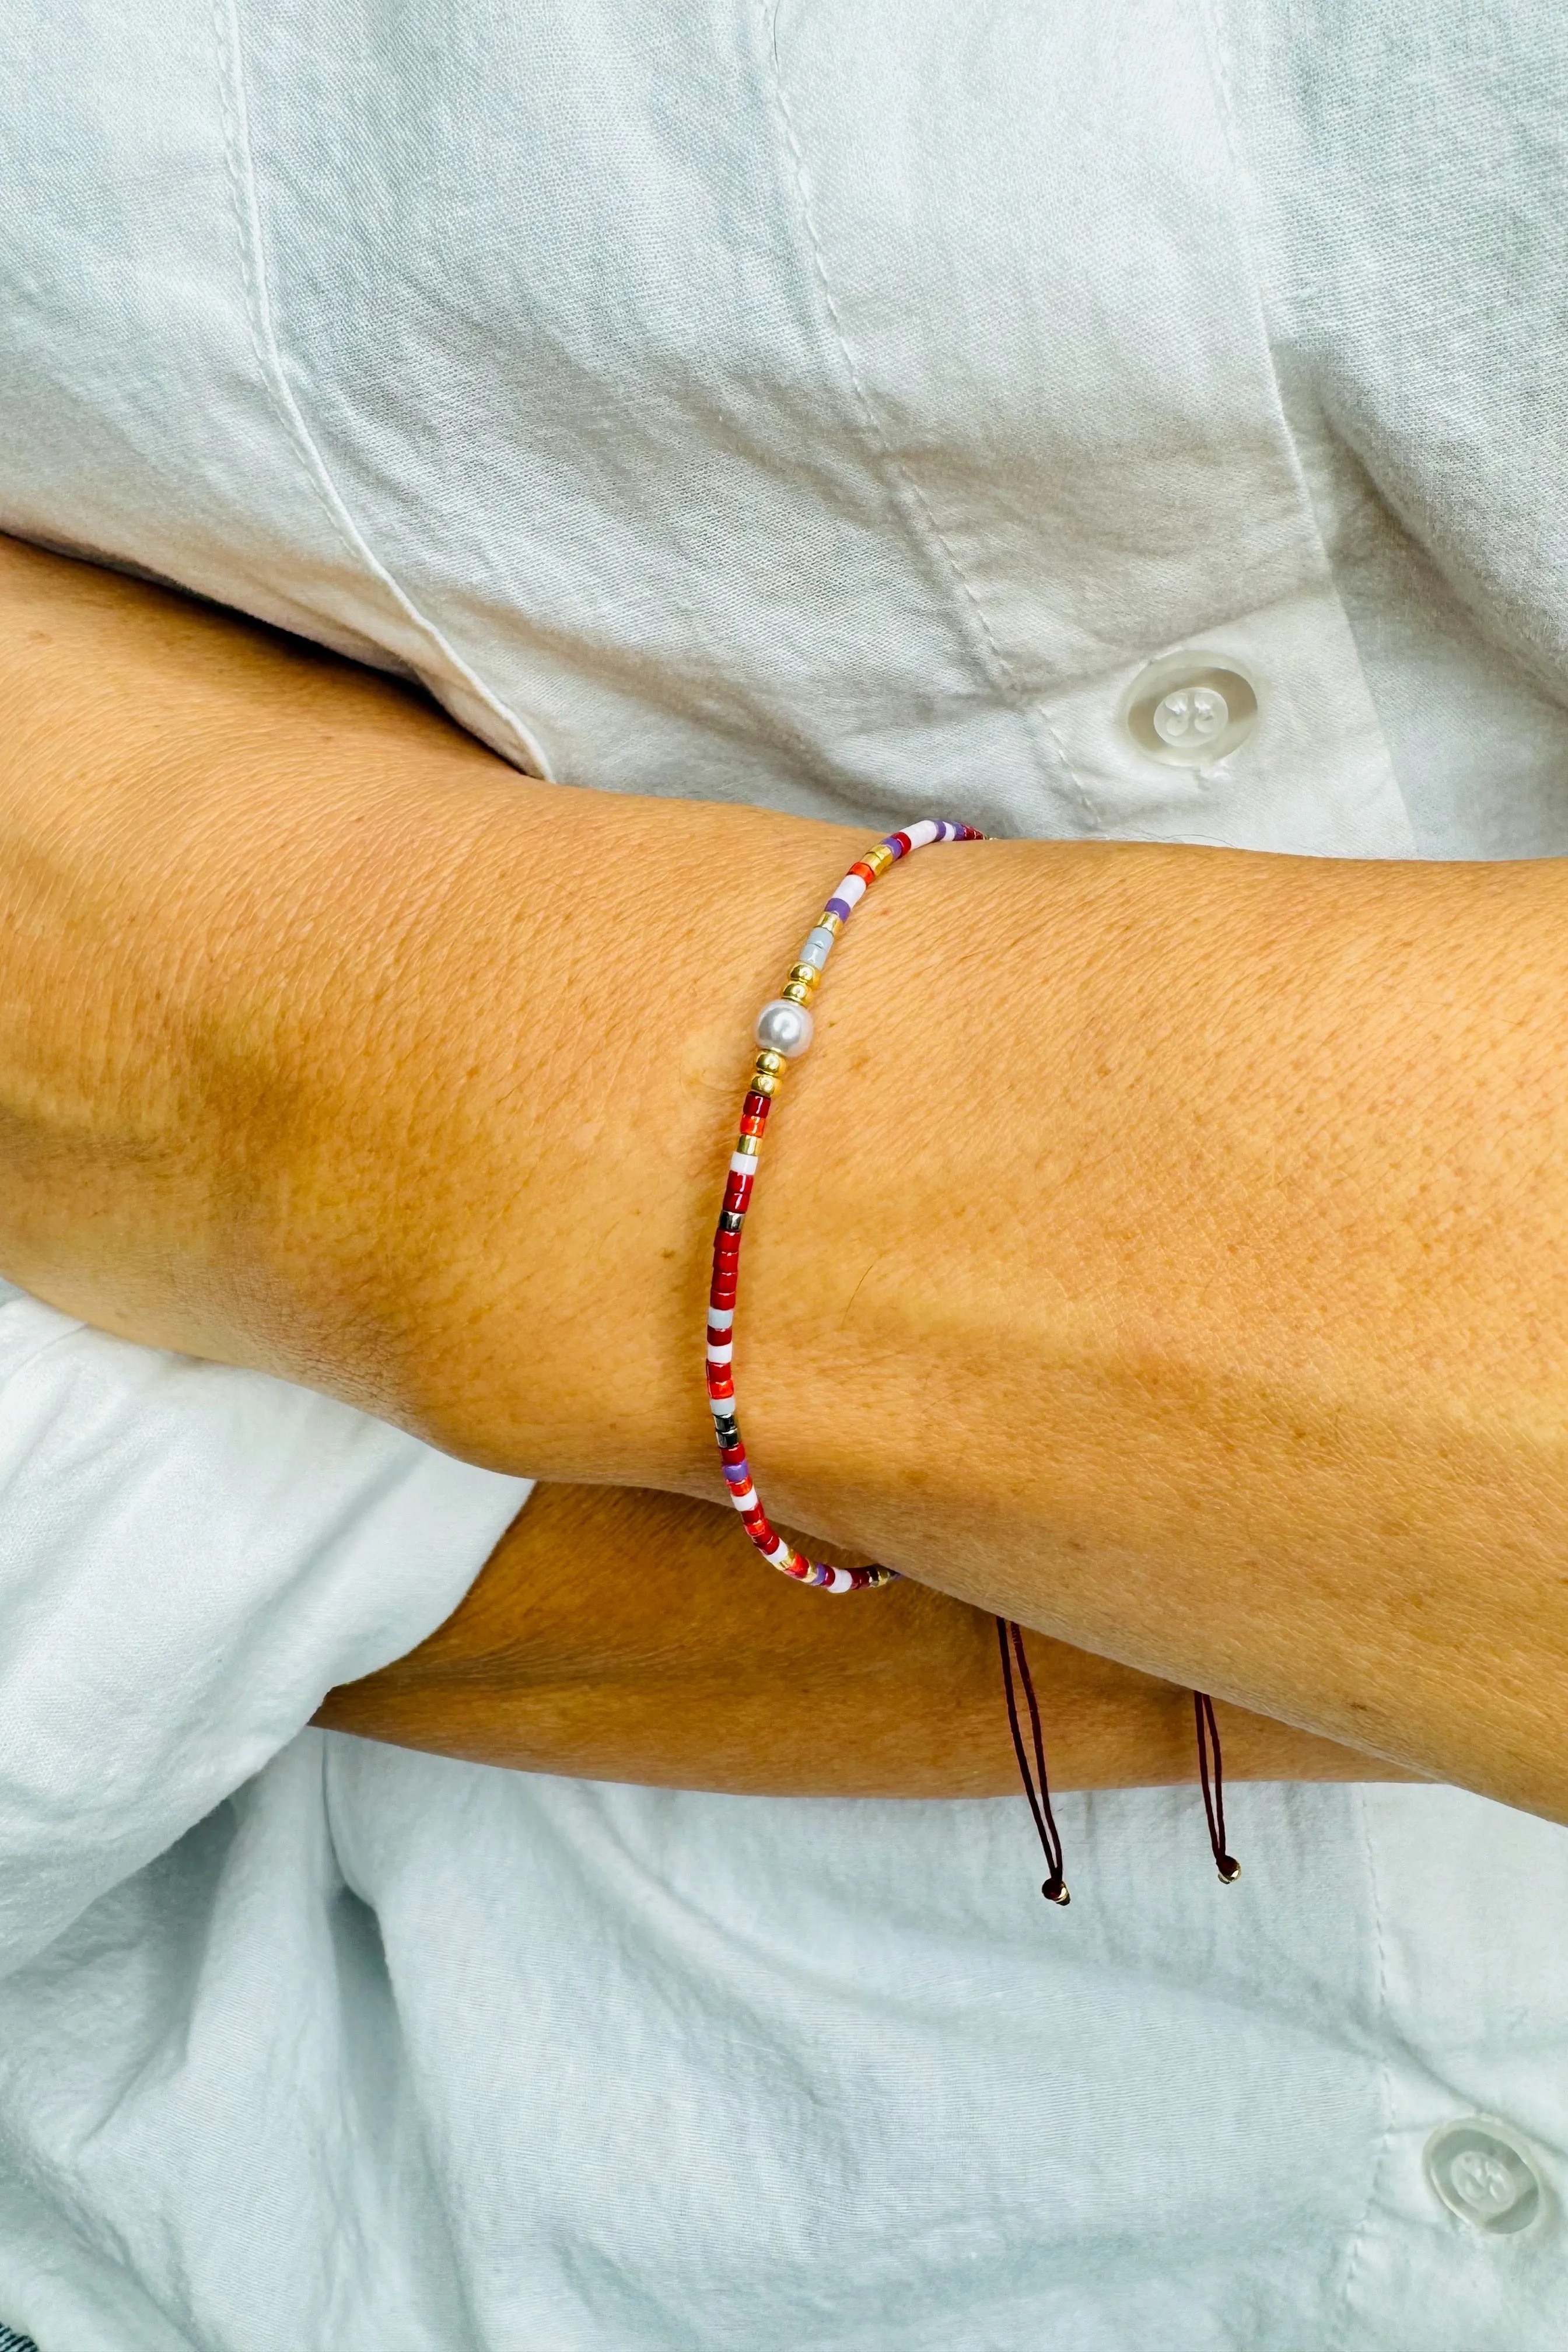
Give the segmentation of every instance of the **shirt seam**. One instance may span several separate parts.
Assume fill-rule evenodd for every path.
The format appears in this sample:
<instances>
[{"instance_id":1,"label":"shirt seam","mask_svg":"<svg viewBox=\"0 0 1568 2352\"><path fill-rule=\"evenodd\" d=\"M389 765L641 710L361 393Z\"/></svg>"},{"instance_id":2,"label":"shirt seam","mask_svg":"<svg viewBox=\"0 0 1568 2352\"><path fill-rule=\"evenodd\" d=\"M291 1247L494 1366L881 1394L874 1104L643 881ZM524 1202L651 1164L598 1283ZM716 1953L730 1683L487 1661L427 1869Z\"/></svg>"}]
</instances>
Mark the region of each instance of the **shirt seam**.
<instances>
[{"instance_id":1,"label":"shirt seam","mask_svg":"<svg viewBox=\"0 0 1568 2352\"><path fill-rule=\"evenodd\" d=\"M773 102L815 277L864 432L916 536L934 556L968 619L966 635L988 680L1024 723L1038 761L1040 735L1044 735L1070 786L1080 814L1094 835L1104 835L1103 823L1047 710L1024 692L994 633L978 592L967 575L914 473L891 446L855 356L830 279L810 194L805 155L784 87L779 51L779 0L758 0L763 49Z\"/></svg>"},{"instance_id":2,"label":"shirt seam","mask_svg":"<svg viewBox=\"0 0 1568 2352\"><path fill-rule=\"evenodd\" d=\"M268 397L333 534L358 568L370 574L436 654L448 675L468 688L511 738L523 764L542 779L549 780L550 767L531 732L462 657L374 553L357 525L290 387L277 340L249 124L242 35L237 0L212 0L226 173L238 249L251 348Z\"/></svg>"},{"instance_id":3,"label":"shirt seam","mask_svg":"<svg viewBox=\"0 0 1568 2352\"><path fill-rule=\"evenodd\" d=\"M1387 2161L1393 2129L1393 2058L1387 2048L1388 1969L1385 1926L1364 1785L1357 1784L1355 1791L1366 1878L1373 1916L1376 1958L1375 2032L1385 2052L1378 2075L1378 2095L1382 2120L1363 2210L1348 2248L1337 2317L1324 2352L1343 2352L1352 2318L1352 2299L1363 2266L1378 2192Z\"/></svg>"},{"instance_id":4,"label":"shirt seam","mask_svg":"<svg viewBox=\"0 0 1568 2352\"><path fill-rule=\"evenodd\" d=\"M1255 213L1250 170L1243 160L1237 134L1238 117L1218 0L1194 0L1214 79L1218 119L1238 216L1240 260L1252 298L1254 313L1266 364L1275 422L1288 454L1288 463L1300 509L1309 522L1321 568L1322 580L1340 614L1390 779L1405 815L1413 856L1416 841L1414 824L1357 641L1340 593L1318 501L1300 451L1276 358L1270 326L1270 309L1255 249Z\"/></svg>"}]
</instances>

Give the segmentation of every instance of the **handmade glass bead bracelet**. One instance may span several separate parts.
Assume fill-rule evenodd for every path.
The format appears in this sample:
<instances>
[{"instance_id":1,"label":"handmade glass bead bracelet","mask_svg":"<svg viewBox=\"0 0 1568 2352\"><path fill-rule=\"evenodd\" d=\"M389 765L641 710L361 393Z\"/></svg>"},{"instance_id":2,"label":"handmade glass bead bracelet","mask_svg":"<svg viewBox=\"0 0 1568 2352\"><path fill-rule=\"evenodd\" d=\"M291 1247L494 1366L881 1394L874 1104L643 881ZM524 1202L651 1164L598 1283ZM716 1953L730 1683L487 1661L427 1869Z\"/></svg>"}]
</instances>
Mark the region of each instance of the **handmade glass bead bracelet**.
<instances>
[{"instance_id":1,"label":"handmade glass bead bracelet","mask_svg":"<svg viewBox=\"0 0 1568 2352\"><path fill-rule=\"evenodd\" d=\"M857 860L826 900L790 970L781 993L764 1005L755 1023L756 1054L730 1165L714 1242L707 1326L706 1381L725 1483L750 1539L770 1565L802 1584L836 1594L881 1588L898 1580L898 1571L880 1565L847 1569L808 1559L772 1528L756 1489L738 1418L733 1361L741 1245L770 1116L791 1062L806 1053L814 1034L812 1003L837 938L868 889L897 863L927 845L983 840L978 829L948 820L923 820L888 835ZM1047 1781L1042 1731L1020 1627L998 1619L1004 1683L1016 1756L1049 1869L1042 1893L1059 1905L1068 1901ZM1226 1850L1219 1740L1211 1703L1195 1694L1200 1768L1211 1843L1221 1880L1233 1882L1240 1869ZM1038 1788L1031 1775L1014 1692L1015 1662L1026 1696Z\"/></svg>"},{"instance_id":2,"label":"handmade glass bead bracelet","mask_svg":"<svg viewBox=\"0 0 1568 2352\"><path fill-rule=\"evenodd\" d=\"M868 888L898 861L928 845L982 839L975 828L929 819L891 834L858 859L828 898L792 966L781 994L763 1006L753 1030L759 1049L742 1107L739 1136L731 1161L714 1244L706 1349L707 1384L725 1481L749 1537L769 1564L799 1581L834 1594L881 1587L896 1580L897 1571L879 1566L848 1570L809 1559L773 1530L755 1489L739 1425L733 1373L734 1323L742 1240L771 1110L788 1068L811 1045L814 1026L811 1005L837 938Z\"/></svg>"}]
</instances>

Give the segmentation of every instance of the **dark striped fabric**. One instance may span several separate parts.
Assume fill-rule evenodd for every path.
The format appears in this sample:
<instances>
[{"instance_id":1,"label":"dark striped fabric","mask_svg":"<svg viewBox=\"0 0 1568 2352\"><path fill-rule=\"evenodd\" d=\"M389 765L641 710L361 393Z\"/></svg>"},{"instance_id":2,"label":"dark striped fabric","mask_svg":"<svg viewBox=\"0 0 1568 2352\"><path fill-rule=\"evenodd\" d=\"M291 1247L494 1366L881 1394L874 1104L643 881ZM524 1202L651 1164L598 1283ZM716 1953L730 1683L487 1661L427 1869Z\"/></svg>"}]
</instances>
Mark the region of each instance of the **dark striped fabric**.
<instances>
[{"instance_id":1,"label":"dark striped fabric","mask_svg":"<svg viewBox=\"0 0 1568 2352\"><path fill-rule=\"evenodd\" d=\"M32 2339L25 2337L0 2323L0 2352L38 2352Z\"/></svg>"}]
</instances>

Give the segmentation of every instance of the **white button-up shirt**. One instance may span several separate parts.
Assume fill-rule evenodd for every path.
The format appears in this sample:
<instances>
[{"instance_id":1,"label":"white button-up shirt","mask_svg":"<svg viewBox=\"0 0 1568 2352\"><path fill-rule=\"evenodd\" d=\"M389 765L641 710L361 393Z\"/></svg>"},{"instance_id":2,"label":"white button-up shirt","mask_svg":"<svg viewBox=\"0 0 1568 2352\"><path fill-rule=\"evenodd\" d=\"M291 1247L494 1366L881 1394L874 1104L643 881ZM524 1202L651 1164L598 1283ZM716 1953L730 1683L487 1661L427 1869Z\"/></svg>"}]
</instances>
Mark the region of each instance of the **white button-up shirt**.
<instances>
[{"instance_id":1,"label":"white button-up shirt","mask_svg":"<svg viewBox=\"0 0 1568 2352\"><path fill-rule=\"evenodd\" d=\"M0 26L0 525L182 583L420 679L512 762L584 787L740 799L869 823L946 813L1001 834L1188 841L1335 856L1521 856L1568 851L1567 16L1528 0L587 0L385 10L359 0L87 0L47 12L15 0ZM0 2319L74 2352L1558 2352L1568 2304L1568 1835L1458 1793L1407 1788L1237 1788L1229 1799L1247 1880L1217 1898L1194 1796L1173 1790L1064 1799L1075 1906L1041 1916L1022 1805L736 1801L513 1776L303 1730L325 1687L410 1647L447 1615L525 1492L297 1389L121 1345L5 1293L0 1338Z\"/></svg>"}]
</instances>

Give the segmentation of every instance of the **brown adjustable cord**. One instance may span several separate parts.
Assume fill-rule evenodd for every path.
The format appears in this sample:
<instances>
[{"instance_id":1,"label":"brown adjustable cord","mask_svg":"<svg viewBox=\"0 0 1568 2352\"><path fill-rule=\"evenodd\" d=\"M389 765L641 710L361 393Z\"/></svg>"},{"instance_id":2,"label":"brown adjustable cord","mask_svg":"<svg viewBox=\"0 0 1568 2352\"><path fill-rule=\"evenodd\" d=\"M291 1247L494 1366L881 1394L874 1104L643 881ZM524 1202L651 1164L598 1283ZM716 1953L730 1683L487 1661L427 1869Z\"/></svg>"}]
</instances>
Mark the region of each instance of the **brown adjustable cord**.
<instances>
[{"instance_id":1,"label":"brown adjustable cord","mask_svg":"<svg viewBox=\"0 0 1568 2352\"><path fill-rule=\"evenodd\" d=\"M1040 1892L1046 1899L1064 1907L1070 1900L1063 1872L1063 1849L1050 1802L1040 1717L1020 1625L998 1616L996 1622L1009 1725L1021 1779L1048 1869ZM1228 1885L1240 1877L1242 1865L1226 1850L1221 1745L1212 1701L1207 1693L1194 1693L1200 1779L1210 1842L1218 1875ZM1025 1747L1015 1685L1015 1663L1025 1694L1031 1727L1034 1769Z\"/></svg>"},{"instance_id":2,"label":"brown adjustable cord","mask_svg":"<svg viewBox=\"0 0 1568 2352\"><path fill-rule=\"evenodd\" d=\"M1211 1845L1220 1881L1231 1885L1241 1875L1241 1865L1226 1851L1223 1786L1223 1769L1219 1737L1211 1699L1207 1694L1194 1692L1194 1700L1201 1783ZM1211 1795L1209 1749L1212 1742L1213 1787Z\"/></svg>"},{"instance_id":3,"label":"brown adjustable cord","mask_svg":"<svg viewBox=\"0 0 1568 2352\"><path fill-rule=\"evenodd\" d=\"M1016 1623L996 1617L1009 1724L1020 1774L1047 1865L1047 1876L1040 1890L1047 1900L1065 1907L1071 1900L1064 1879L1061 1841L1051 1809L1039 1713L1025 1648L1022 1630ZM1037 1780L1037 1790L1023 1740L1015 1690L1013 1663L1014 1654L1027 1702Z\"/></svg>"}]
</instances>

